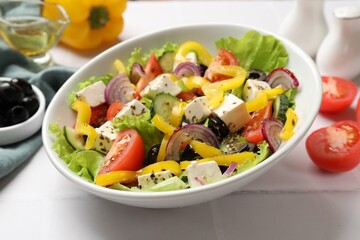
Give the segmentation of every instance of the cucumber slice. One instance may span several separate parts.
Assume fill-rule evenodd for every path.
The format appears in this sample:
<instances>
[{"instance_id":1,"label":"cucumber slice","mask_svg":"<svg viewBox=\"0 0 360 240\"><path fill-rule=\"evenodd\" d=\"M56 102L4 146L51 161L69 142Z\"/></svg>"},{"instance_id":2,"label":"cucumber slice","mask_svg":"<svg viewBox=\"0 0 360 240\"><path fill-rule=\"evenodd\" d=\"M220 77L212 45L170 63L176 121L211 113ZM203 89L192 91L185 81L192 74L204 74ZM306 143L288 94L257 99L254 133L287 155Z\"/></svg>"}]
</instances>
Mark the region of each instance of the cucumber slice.
<instances>
[{"instance_id":1,"label":"cucumber slice","mask_svg":"<svg viewBox=\"0 0 360 240\"><path fill-rule=\"evenodd\" d=\"M173 71L174 60L175 56L175 52L171 51L167 51L169 52L165 52L159 59L159 63L163 71L163 73L172 73Z\"/></svg>"},{"instance_id":2,"label":"cucumber slice","mask_svg":"<svg viewBox=\"0 0 360 240\"><path fill-rule=\"evenodd\" d=\"M172 109L174 106L175 102L179 101L180 100L176 97L170 94L166 93L161 93L157 95L154 100L154 110L155 114L158 114L163 117L166 121L170 122L171 112L172 114Z\"/></svg>"},{"instance_id":3,"label":"cucumber slice","mask_svg":"<svg viewBox=\"0 0 360 240\"><path fill-rule=\"evenodd\" d=\"M289 101L288 97L282 94L278 95L277 96L273 104L273 116L279 120L283 123L285 123L286 119L286 112L289 106Z\"/></svg>"},{"instance_id":4,"label":"cucumber slice","mask_svg":"<svg viewBox=\"0 0 360 240\"><path fill-rule=\"evenodd\" d=\"M64 126L64 134L65 138L70 145L76 150L83 150L85 145L85 141L83 137L75 132L75 129L74 129L70 127Z\"/></svg>"}]
</instances>

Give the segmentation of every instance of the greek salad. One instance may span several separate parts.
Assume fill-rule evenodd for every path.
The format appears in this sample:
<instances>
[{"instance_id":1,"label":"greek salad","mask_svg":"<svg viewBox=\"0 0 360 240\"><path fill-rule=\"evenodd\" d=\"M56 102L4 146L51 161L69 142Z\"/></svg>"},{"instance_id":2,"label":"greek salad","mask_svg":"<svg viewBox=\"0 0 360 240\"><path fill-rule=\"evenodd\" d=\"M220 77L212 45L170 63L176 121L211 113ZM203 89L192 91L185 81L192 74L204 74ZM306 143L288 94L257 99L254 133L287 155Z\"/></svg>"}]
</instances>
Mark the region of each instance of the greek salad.
<instances>
[{"instance_id":1,"label":"greek salad","mask_svg":"<svg viewBox=\"0 0 360 240\"><path fill-rule=\"evenodd\" d=\"M76 114L76 122L70 126L61 126L57 123L50 124L49 129L55 138L52 148L66 163L68 168L83 178L100 186L125 191L167 191L199 187L227 178L244 171L264 161L279 148L282 143L292 137L298 118L295 111L295 96L300 85L294 73L287 69L288 53L280 41L271 35L263 35L255 31L249 31L242 38L226 37L214 41L218 51L213 55L200 42L190 41L179 43L169 42L157 49L144 53L141 48L135 48L127 62L119 59L114 60L114 72L101 76L94 76L79 83L78 88L69 95L69 106Z\"/></svg>"}]
</instances>

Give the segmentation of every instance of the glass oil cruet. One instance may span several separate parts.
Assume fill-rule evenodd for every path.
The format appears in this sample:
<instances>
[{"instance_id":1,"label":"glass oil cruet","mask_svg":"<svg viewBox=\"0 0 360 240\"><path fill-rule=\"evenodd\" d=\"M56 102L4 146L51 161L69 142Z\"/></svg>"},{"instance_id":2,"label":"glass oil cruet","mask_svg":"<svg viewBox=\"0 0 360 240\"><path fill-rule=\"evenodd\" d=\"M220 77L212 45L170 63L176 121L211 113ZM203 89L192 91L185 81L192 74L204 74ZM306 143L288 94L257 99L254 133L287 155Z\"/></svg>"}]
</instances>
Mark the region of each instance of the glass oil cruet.
<instances>
[{"instance_id":1,"label":"glass oil cruet","mask_svg":"<svg viewBox=\"0 0 360 240\"><path fill-rule=\"evenodd\" d=\"M334 19L333 25L325 39L323 41L317 53L316 62L319 70L322 75L328 75L340 77L352 80L360 74L360 6L343 6L335 9L333 13Z\"/></svg>"},{"instance_id":2,"label":"glass oil cruet","mask_svg":"<svg viewBox=\"0 0 360 240\"><path fill-rule=\"evenodd\" d=\"M45 67L52 63L48 50L52 48L58 41L62 32L69 22L69 18L66 12L62 6L55 4L38 1L22 1L16 0L14 1L0 1L0 32L1 36L8 46L20 52L31 59L38 64Z\"/></svg>"}]
</instances>

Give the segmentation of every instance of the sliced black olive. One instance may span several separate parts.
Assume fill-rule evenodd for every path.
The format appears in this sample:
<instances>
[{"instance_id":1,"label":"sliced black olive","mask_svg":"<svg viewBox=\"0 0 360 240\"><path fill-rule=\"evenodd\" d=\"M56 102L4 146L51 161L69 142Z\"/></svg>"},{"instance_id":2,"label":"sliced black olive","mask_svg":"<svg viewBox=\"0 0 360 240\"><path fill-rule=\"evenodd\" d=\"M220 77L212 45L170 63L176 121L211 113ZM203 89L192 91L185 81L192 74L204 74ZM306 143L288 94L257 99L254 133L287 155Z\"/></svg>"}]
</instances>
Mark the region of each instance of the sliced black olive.
<instances>
[{"instance_id":1,"label":"sliced black olive","mask_svg":"<svg viewBox=\"0 0 360 240\"><path fill-rule=\"evenodd\" d=\"M14 84L10 82L4 82L0 83L0 98L4 104L14 104L19 102L23 99L25 95L21 88L15 84Z\"/></svg>"},{"instance_id":2,"label":"sliced black olive","mask_svg":"<svg viewBox=\"0 0 360 240\"><path fill-rule=\"evenodd\" d=\"M147 154L147 159L146 157L145 165L148 165L156 162L160 147L160 144L155 144L157 145L152 146L149 150Z\"/></svg>"},{"instance_id":3,"label":"sliced black olive","mask_svg":"<svg viewBox=\"0 0 360 240\"><path fill-rule=\"evenodd\" d=\"M26 96L30 96L34 94L34 92L30 83L29 84L26 80L19 78L13 78L9 81L20 87L23 91L25 95Z\"/></svg>"},{"instance_id":4,"label":"sliced black olive","mask_svg":"<svg viewBox=\"0 0 360 240\"><path fill-rule=\"evenodd\" d=\"M200 156L193 148L189 143L185 148L181 156L181 160L193 160L201 158Z\"/></svg>"},{"instance_id":5,"label":"sliced black olive","mask_svg":"<svg viewBox=\"0 0 360 240\"><path fill-rule=\"evenodd\" d=\"M202 64L199 65L200 68L201 76L205 76L204 75L208 67L206 65Z\"/></svg>"},{"instance_id":6,"label":"sliced black olive","mask_svg":"<svg viewBox=\"0 0 360 240\"><path fill-rule=\"evenodd\" d=\"M35 114L39 107L39 102L36 96L37 95L30 95L32 96L28 96L24 97L20 104L27 109L30 115L31 116Z\"/></svg>"},{"instance_id":7,"label":"sliced black olive","mask_svg":"<svg viewBox=\"0 0 360 240\"><path fill-rule=\"evenodd\" d=\"M222 139L230 133L229 129L226 125L220 118L216 116L211 116L213 117L210 117L208 122L208 126L214 133L218 138L220 140Z\"/></svg>"},{"instance_id":8,"label":"sliced black olive","mask_svg":"<svg viewBox=\"0 0 360 240\"><path fill-rule=\"evenodd\" d=\"M27 110L22 106L15 106L8 110L8 111L6 115L6 118L10 125L18 124L19 123L23 122L28 119L30 115L29 114Z\"/></svg>"},{"instance_id":9,"label":"sliced black olive","mask_svg":"<svg viewBox=\"0 0 360 240\"><path fill-rule=\"evenodd\" d=\"M266 79L266 73L263 72L259 70L254 69L250 69L249 72L248 79L252 79L256 80L263 81Z\"/></svg>"}]
</instances>

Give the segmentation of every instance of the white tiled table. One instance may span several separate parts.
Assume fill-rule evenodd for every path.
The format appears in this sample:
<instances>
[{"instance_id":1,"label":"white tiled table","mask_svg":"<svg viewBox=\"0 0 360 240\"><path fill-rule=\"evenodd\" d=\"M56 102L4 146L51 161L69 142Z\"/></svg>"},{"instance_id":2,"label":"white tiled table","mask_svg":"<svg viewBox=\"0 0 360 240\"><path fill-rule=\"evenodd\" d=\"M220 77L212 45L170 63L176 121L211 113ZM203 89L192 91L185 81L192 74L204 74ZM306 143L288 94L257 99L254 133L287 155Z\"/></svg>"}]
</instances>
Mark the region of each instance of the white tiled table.
<instances>
[{"instance_id":1,"label":"white tiled table","mask_svg":"<svg viewBox=\"0 0 360 240\"><path fill-rule=\"evenodd\" d=\"M309 159L302 141L294 150L275 167L258 179L236 192L214 201L186 208L158 210L129 207L98 198L79 189L58 173L48 159L43 148L39 149L32 158L8 176L0 180L0 239L8 240L23 239L45 240L82 239L90 240L97 239L270 239L278 240L303 239L309 240L316 239L342 240L359 239L360 233L360 167L345 174L327 174L318 170ZM124 40L154 30L180 24L213 22L217 21L247 24L276 32L283 18L291 7L292 1L219 1L201 2L189 1L183 2L177 1L163 2L129 2L125 15L125 28L119 39ZM80 67L99 52L76 53L60 45L52 50L55 61L65 65ZM339 119L354 119L353 105L348 111L336 116L318 116L311 130L327 125ZM328 23L332 24L332 11L335 7L351 4L360 5L360 1L340 1L326 1L325 10Z\"/></svg>"}]
</instances>

